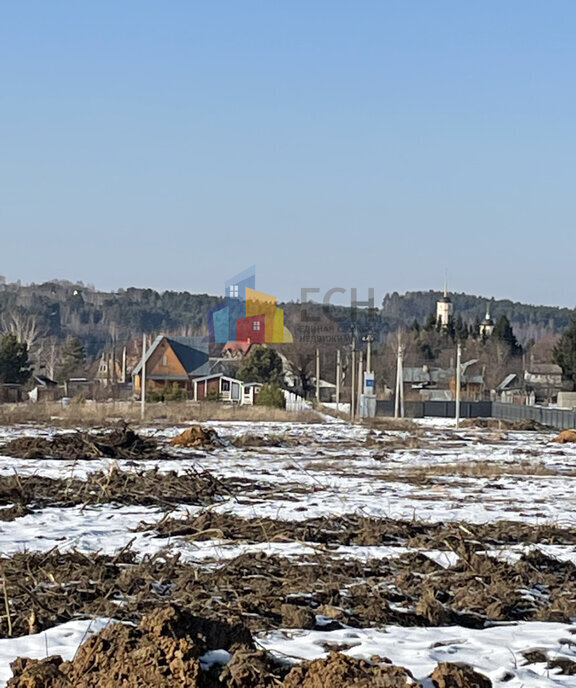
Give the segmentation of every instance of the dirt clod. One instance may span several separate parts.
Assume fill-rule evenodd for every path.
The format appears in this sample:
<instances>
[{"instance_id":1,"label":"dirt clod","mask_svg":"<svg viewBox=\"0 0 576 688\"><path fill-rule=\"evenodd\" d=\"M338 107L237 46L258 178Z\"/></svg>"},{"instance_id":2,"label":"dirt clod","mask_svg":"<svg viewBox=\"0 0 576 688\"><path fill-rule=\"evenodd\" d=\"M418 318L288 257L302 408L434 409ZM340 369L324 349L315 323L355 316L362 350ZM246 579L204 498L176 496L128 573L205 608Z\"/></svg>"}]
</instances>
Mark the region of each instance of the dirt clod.
<instances>
[{"instance_id":1,"label":"dirt clod","mask_svg":"<svg viewBox=\"0 0 576 688\"><path fill-rule=\"evenodd\" d=\"M214 429L205 427L197 424L191 426L175 437L170 440L169 444L176 447L189 448L199 447L206 448L212 448L225 445L224 441L218 435Z\"/></svg>"},{"instance_id":2,"label":"dirt clod","mask_svg":"<svg viewBox=\"0 0 576 688\"><path fill-rule=\"evenodd\" d=\"M412 677L409 671L402 667L387 665L383 666L373 665L365 661L332 651L328 657L305 662L293 668L285 679L283 686L287 688L404 688L413 685Z\"/></svg>"},{"instance_id":3,"label":"dirt clod","mask_svg":"<svg viewBox=\"0 0 576 688\"><path fill-rule=\"evenodd\" d=\"M572 429L568 429L561 432L554 438L550 441L560 443L576 443L576 430Z\"/></svg>"},{"instance_id":4,"label":"dirt clod","mask_svg":"<svg viewBox=\"0 0 576 688\"><path fill-rule=\"evenodd\" d=\"M210 674L202 670L200 657L210 650L221 649L234 651L239 645L253 650L252 636L245 627L206 620L171 606L156 611L144 617L138 627L114 623L82 644L72 662L63 662L55 657L41 663L19 659L11 665L14 676L8 683L8 688L61 688L72 685L76 688L144 688L206 688L211 685ZM46 683L37 683L40 676Z\"/></svg>"},{"instance_id":5,"label":"dirt clod","mask_svg":"<svg viewBox=\"0 0 576 688\"><path fill-rule=\"evenodd\" d=\"M281 614L282 618L281 623L283 627L288 628L314 629L316 624L315 616L309 608L291 604L283 604L281 607Z\"/></svg>"},{"instance_id":6,"label":"dirt clod","mask_svg":"<svg viewBox=\"0 0 576 688\"><path fill-rule=\"evenodd\" d=\"M477 672L469 666L464 664L448 663L440 663L435 669L430 676L434 685L437 688L492 688L492 681L487 677Z\"/></svg>"}]
</instances>

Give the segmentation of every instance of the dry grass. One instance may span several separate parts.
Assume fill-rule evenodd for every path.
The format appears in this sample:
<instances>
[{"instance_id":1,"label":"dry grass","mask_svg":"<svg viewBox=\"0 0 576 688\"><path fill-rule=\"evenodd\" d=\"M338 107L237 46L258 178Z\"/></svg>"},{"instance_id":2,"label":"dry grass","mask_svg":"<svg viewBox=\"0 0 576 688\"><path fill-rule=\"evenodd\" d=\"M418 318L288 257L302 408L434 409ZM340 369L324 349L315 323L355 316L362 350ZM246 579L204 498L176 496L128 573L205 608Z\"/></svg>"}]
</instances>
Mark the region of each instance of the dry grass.
<instances>
[{"instance_id":1,"label":"dry grass","mask_svg":"<svg viewBox=\"0 0 576 688\"><path fill-rule=\"evenodd\" d=\"M486 461L469 461L465 463L450 463L411 467L400 471L392 471L385 475L386 479L394 479L413 482L426 482L429 478L437 476L455 476L477 478L496 478L504 476L513 476L524 475L529 476L564 475L573 475L576 471L559 470L553 467L548 466L541 462L535 462L523 461L511 463L502 463Z\"/></svg>"},{"instance_id":2,"label":"dry grass","mask_svg":"<svg viewBox=\"0 0 576 688\"><path fill-rule=\"evenodd\" d=\"M416 424L413 420L404 418L384 417L380 416L373 418L367 418L362 420L362 425L369 428L384 431L400 431L421 432L422 428Z\"/></svg>"},{"instance_id":3,"label":"dry grass","mask_svg":"<svg viewBox=\"0 0 576 688\"><path fill-rule=\"evenodd\" d=\"M203 422L226 420L231 421L317 423L322 421L321 416L313 411L291 412L279 409L257 406L235 406L209 402L167 403L147 404L145 420L141 419L140 403L128 401L108 402L88 402L84 403L72 401L69 405L63 406L57 402L51 402L35 404L8 404L0 405L0 424L8 425L27 423L37 423L65 427L80 425L88 427L104 426L123 420L135 426L152 423L160 425L169 425L196 421Z\"/></svg>"}]
</instances>

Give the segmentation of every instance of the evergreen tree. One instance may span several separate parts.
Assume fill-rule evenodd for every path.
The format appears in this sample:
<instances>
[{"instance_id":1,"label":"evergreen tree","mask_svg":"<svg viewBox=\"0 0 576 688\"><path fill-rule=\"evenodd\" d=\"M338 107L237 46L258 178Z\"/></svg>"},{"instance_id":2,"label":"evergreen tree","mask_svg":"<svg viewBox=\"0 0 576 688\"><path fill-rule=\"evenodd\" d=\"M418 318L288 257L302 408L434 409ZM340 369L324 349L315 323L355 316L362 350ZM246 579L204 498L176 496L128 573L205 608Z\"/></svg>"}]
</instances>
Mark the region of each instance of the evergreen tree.
<instances>
[{"instance_id":1,"label":"evergreen tree","mask_svg":"<svg viewBox=\"0 0 576 688\"><path fill-rule=\"evenodd\" d=\"M570 326L564 333L556 345L553 352L554 362L561 367L565 377L573 382L576 382L576 312L575 310Z\"/></svg>"},{"instance_id":2,"label":"evergreen tree","mask_svg":"<svg viewBox=\"0 0 576 688\"><path fill-rule=\"evenodd\" d=\"M504 314L498 320L494 328L492 335L493 338L502 342L508 345L510 355L522 355L522 348L518 342L508 319Z\"/></svg>"},{"instance_id":3,"label":"evergreen tree","mask_svg":"<svg viewBox=\"0 0 576 688\"><path fill-rule=\"evenodd\" d=\"M19 342L17 337L13 334L4 335L0 343L0 382L5 383L25 384L31 376L30 363L28 359L28 349L27 344L23 342Z\"/></svg>"},{"instance_id":4,"label":"evergreen tree","mask_svg":"<svg viewBox=\"0 0 576 688\"><path fill-rule=\"evenodd\" d=\"M57 371L57 378L62 381L67 380L75 375L79 375L84 372L84 368L86 361L86 356L84 346L80 340L76 338L69 338L62 351L62 356L60 365Z\"/></svg>"},{"instance_id":5,"label":"evergreen tree","mask_svg":"<svg viewBox=\"0 0 576 688\"><path fill-rule=\"evenodd\" d=\"M253 348L248 356L239 367L237 375L239 379L248 382L261 382L266 383L281 384L283 376L283 371L282 360L278 353L273 349L263 346L258 346Z\"/></svg>"},{"instance_id":6,"label":"evergreen tree","mask_svg":"<svg viewBox=\"0 0 576 688\"><path fill-rule=\"evenodd\" d=\"M281 408L286 408L286 403L284 393L278 385L272 384L264 384L260 390L256 402L257 405Z\"/></svg>"},{"instance_id":7,"label":"evergreen tree","mask_svg":"<svg viewBox=\"0 0 576 688\"><path fill-rule=\"evenodd\" d=\"M430 313L426 321L424 326L424 330L430 332L435 330L437 325L436 321L436 317L434 313Z\"/></svg>"},{"instance_id":8,"label":"evergreen tree","mask_svg":"<svg viewBox=\"0 0 576 688\"><path fill-rule=\"evenodd\" d=\"M470 336L474 339L476 340L480 338L481 325L481 321L479 317L477 316L476 316L473 323L470 328Z\"/></svg>"},{"instance_id":9,"label":"evergreen tree","mask_svg":"<svg viewBox=\"0 0 576 688\"><path fill-rule=\"evenodd\" d=\"M461 315L458 315L455 321L454 326L455 332L455 336L458 341L465 341L468 337L469 332L467 324L463 320Z\"/></svg>"}]
</instances>

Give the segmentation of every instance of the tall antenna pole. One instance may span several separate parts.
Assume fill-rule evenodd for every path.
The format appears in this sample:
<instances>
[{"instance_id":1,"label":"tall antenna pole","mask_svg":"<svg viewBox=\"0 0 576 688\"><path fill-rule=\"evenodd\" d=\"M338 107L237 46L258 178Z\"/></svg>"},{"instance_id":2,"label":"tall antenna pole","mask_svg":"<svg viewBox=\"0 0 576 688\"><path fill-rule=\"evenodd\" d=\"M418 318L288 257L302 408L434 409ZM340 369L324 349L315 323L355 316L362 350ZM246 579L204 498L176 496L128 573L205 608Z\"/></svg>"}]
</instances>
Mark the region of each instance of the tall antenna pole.
<instances>
[{"instance_id":1,"label":"tall antenna pole","mask_svg":"<svg viewBox=\"0 0 576 688\"><path fill-rule=\"evenodd\" d=\"M394 416L395 418L404 417L404 400L403 377L403 348L401 344L399 344L397 354L397 373L396 378L395 401Z\"/></svg>"},{"instance_id":2,"label":"tall antenna pole","mask_svg":"<svg viewBox=\"0 0 576 688\"><path fill-rule=\"evenodd\" d=\"M320 353L319 348L316 348L316 388L315 393L316 397L316 401L319 405L320 401Z\"/></svg>"},{"instance_id":3,"label":"tall antenna pole","mask_svg":"<svg viewBox=\"0 0 576 688\"><path fill-rule=\"evenodd\" d=\"M355 415L355 387L356 365L356 335L354 329L352 331L351 356L351 390L350 415L352 421Z\"/></svg>"},{"instance_id":4,"label":"tall antenna pole","mask_svg":"<svg viewBox=\"0 0 576 688\"><path fill-rule=\"evenodd\" d=\"M455 395L456 399L455 408L455 427L458 428L460 420L460 403L461 381L461 355L462 351L460 342L458 342L457 349L456 376L456 386Z\"/></svg>"},{"instance_id":5,"label":"tall antenna pole","mask_svg":"<svg viewBox=\"0 0 576 688\"><path fill-rule=\"evenodd\" d=\"M146 336L147 335L143 334L142 345L142 355L141 378L141 419L144 420L145 418L146 404Z\"/></svg>"},{"instance_id":6,"label":"tall antenna pole","mask_svg":"<svg viewBox=\"0 0 576 688\"><path fill-rule=\"evenodd\" d=\"M339 348L336 353L336 410L339 411L340 395L340 387L342 372L341 352Z\"/></svg>"}]
</instances>

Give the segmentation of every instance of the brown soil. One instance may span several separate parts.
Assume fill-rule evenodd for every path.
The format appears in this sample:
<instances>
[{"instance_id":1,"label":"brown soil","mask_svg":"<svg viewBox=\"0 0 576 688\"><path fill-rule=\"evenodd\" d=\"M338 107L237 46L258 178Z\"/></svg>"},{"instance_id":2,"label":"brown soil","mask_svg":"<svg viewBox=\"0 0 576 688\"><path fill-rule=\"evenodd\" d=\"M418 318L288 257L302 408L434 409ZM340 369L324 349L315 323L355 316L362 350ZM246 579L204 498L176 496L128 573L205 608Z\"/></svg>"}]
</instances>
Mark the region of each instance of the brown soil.
<instances>
[{"instance_id":1,"label":"brown soil","mask_svg":"<svg viewBox=\"0 0 576 688\"><path fill-rule=\"evenodd\" d=\"M251 433L245 433L232 439L230 443L236 447L248 449L258 447L289 447L301 445L305 440L291 436L287 433L283 434L272 434L264 436Z\"/></svg>"},{"instance_id":2,"label":"brown soil","mask_svg":"<svg viewBox=\"0 0 576 688\"><path fill-rule=\"evenodd\" d=\"M342 686L353 688L406 688L414 684L412 674L402 667L390 665L376 665L335 652L331 652L328 657L302 663L291 670L282 685L286 688L331 688Z\"/></svg>"},{"instance_id":3,"label":"brown soil","mask_svg":"<svg viewBox=\"0 0 576 688\"><path fill-rule=\"evenodd\" d=\"M207 449L223 446L226 444L218 435L214 429L206 427L197 424L191 426L175 437L170 440L169 445L184 448L194 448L201 447Z\"/></svg>"},{"instance_id":4,"label":"brown soil","mask_svg":"<svg viewBox=\"0 0 576 688\"><path fill-rule=\"evenodd\" d=\"M327 657L301 663L291 668L285 663L280 663L264 651L256 649L250 632L242 625L211 621L194 615L171 604L145 616L137 626L114 623L85 641L80 647L72 661L63 661L58 655L39 660L19 657L11 665L13 676L7 683L7 688L138 688L406 688L418 685L410 672L379 657L370 662L332 651ZM466 666L441 664L434 671L432 679L437 688L491 688L490 680ZM224 650L232 656L227 664L207 666L201 658L211 650Z\"/></svg>"},{"instance_id":5,"label":"brown soil","mask_svg":"<svg viewBox=\"0 0 576 688\"><path fill-rule=\"evenodd\" d=\"M432 682L436 688L492 688L492 683L489 678L473 670L470 666L450 663L440 663L435 669L431 675Z\"/></svg>"},{"instance_id":6,"label":"brown soil","mask_svg":"<svg viewBox=\"0 0 576 688\"><path fill-rule=\"evenodd\" d=\"M319 546L317 554L290 559L253 552L222 563L199 566L162 553L140 560L128 549L112 557L74 552L20 553L0 561L10 606L10 616L0 616L0 637L27 635L83 615L107 616L134 622L165 602L177 603L195 615L224 622L233 620L244 623L255 632L285 627L324 628L322 620L316 621L317 614L331 619L330 628L382 626L388 624L412 626L457 624L478 629L498 622L521 620L567 621L576 615L576 565L557 561L536 550L512 564L476 552L474 544L463 540L452 545L461 558L455 566L445 569L422 554L411 553L395 559L364 561L330 557L330 550Z\"/></svg>"},{"instance_id":7,"label":"brown soil","mask_svg":"<svg viewBox=\"0 0 576 688\"><path fill-rule=\"evenodd\" d=\"M254 649L250 632L243 626L205 620L171 606L156 611L144 617L138 627L114 623L83 643L72 662L63 662L54 656L40 662L20 658L11 664L14 676L8 683L9 688L29 688L33 686L49 688L63 688L67 686L78 688L144 688L207 688L218 685L215 674L202 669L200 657L210 650L221 649L233 652L240 647Z\"/></svg>"},{"instance_id":8,"label":"brown soil","mask_svg":"<svg viewBox=\"0 0 576 688\"><path fill-rule=\"evenodd\" d=\"M563 443L576 443L576 430L570 429L568 430L564 430L557 435L556 437L551 440L552 442Z\"/></svg>"},{"instance_id":9,"label":"brown soil","mask_svg":"<svg viewBox=\"0 0 576 688\"><path fill-rule=\"evenodd\" d=\"M34 436L17 438L3 445L0 450L3 455L19 458L30 459L43 459L48 458L74 460L107 458L140 460L145 459L159 459L168 458L168 454L160 449L156 440L152 438L142 438L124 423L120 422L115 428L109 431L61 433L49 438Z\"/></svg>"}]
</instances>

